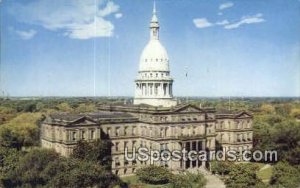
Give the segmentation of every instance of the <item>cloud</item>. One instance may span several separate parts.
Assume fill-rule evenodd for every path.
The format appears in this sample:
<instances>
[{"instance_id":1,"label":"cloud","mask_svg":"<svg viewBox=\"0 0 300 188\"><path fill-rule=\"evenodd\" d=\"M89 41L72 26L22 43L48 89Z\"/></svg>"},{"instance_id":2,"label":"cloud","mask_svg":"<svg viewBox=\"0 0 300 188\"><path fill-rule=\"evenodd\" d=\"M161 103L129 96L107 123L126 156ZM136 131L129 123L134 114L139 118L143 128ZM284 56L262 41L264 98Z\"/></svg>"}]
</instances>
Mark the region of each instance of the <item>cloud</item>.
<instances>
[{"instance_id":1,"label":"cloud","mask_svg":"<svg viewBox=\"0 0 300 188\"><path fill-rule=\"evenodd\" d=\"M100 18L97 17L93 20L94 21L84 25L73 25L72 30L65 32L65 35L75 39L88 39L94 37L99 37L112 36L113 32L114 26L111 22L107 21L100 17Z\"/></svg>"},{"instance_id":2,"label":"cloud","mask_svg":"<svg viewBox=\"0 0 300 188\"><path fill-rule=\"evenodd\" d=\"M220 16L224 14L222 12L218 12L219 17Z\"/></svg>"},{"instance_id":3,"label":"cloud","mask_svg":"<svg viewBox=\"0 0 300 188\"><path fill-rule=\"evenodd\" d=\"M209 22L206 18L195 18L197 19L193 19L193 21L196 27L199 28L204 28L213 26L213 23Z\"/></svg>"},{"instance_id":4,"label":"cloud","mask_svg":"<svg viewBox=\"0 0 300 188\"><path fill-rule=\"evenodd\" d=\"M8 29L17 35L22 39L24 40L28 40L32 38L36 35L37 32L35 30L31 29L29 31L15 30L15 29L11 27Z\"/></svg>"},{"instance_id":5,"label":"cloud","mask_svg":"<svg viewBox=\"0 0 300 188\"><path fill-rule=\"evenodd\" d=\"M222 20L224 21L216 22L216 25L226 25L230 23L228 20Z\"/></svg>"},{"instance_id":6,"label":"cloud","mask_svg":"<svg viewBox=\"0 0 300 188\"><path fill-rule=\"evenodd\" d=\"M115 16L115 18L119 19L120 18L124 15L121 13L116 13Z\"/></svg>"},{"instance_id":7,"label":"cloud","mask_svg":"<svg viewBox=\"0 0 300 188\"><path fill-rule=\"evenodd\" d=\"M119 10L119 6L112 1L102 0L71 0L63 0L55 1L55 5L52 1L46 0L36 0L28 3L15 3L10 7L9 12L16 17L18 21L29 24L38 25L52 31L58 31L62 32L66 36L77 39L86 39L98 37L108 37L113 36L114 26L108 18L112 14L116 14Z\"/></svg>"},{"instance_id":8,"label":"cloud","mask_svg":"<svg viewBox=\"0 0 300 188\"><path fill-rule=\"evenodd\" d=\"M230 2L227 2L219 5L219 10L223 10L234 6L234 3Z\"/></svg>"},{"instance_id":9,"label":"cloud","mask_svg":"<svg viewBox=\"0 0 300 188\"><path fill-rule=\"evenodd\" d=\"M240 19L241 20L235 23L229 24L224 26L225 29L234 29L240 27L242 25L247 24L251 24L263 22L265 21L265 19L261 17L264 16L260 13L257 14L253 16L245 16Z\"/></svg>"}]
</instances>

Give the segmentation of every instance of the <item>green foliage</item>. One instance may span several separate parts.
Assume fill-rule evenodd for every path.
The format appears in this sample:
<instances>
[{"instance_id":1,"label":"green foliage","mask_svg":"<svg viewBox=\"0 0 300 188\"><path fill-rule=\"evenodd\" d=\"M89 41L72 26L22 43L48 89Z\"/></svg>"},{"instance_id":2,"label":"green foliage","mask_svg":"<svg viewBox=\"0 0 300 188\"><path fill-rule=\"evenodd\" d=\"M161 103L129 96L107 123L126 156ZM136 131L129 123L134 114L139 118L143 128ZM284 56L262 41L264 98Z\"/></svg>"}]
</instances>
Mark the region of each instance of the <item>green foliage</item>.
<instances>
[{"instance_id":1,"label":"green foliage","mask_svg":"<svg viewBox=\"0 0 300 188\"><path fill-rule=\"evenodd\" d=\"M295 121L295 119L290 117L289 112L291 107L288 105L277 105L278 109L282 110L277 110L276 114L268 115L261 115L255 116L254 127L254 149L263 150L276 150L278 153L278 159L282 161L284 160L288 161L292 165L300 164L300 146L299 142L300 138L300 123Z\"/></svg>"},{"instance_id":2,"label":"green foliage","mask_svg":"<svg viewBox=\"0 0 300 188\"><path fill-rule=\"evenodd\" d=\"M41 174L48 164L48 163L57 159L58 159L58 154L52 151L44 149L34 149L25 155L21 157L16 165L15 169L8 172L8 176L6 178L3 182L4 186L7 187L24 186L24 185L28 186L33 187L40 185L45 185L46 181L42 178Z\"/></svg>"},{"instance_id":3,"label":"green foliage","mask_svg":"<svg viewBox=\"0 0 300 188\"><path fill-rule=\"evenodd\" d=\"M73 107L72 109L71 107L68 103L64 102L61 103L56 106L59 111L66 112L72 112L73 111Z\"/></svg>"},{"instance_id":4,"label":"green foliage","mask_svg":"<svg viewBox=\"0 0 300 188\"><path fill-rule=\"evenodd\" d=\"M273 105L264 103L264 104L261 105L260 109L263 113L267 114L271 114L275 113L275 109Z\"/></svg>"},{"instance_id":5,"label":"green foliage","mask_svg":"<svg viewBox=\"0 0 300 188\"><path fill-rule=\"evenodd\" d=\"M295 188L300 186L300 171L299 166L296 168L290 165L286 162L280 162L275 165L274 166L273 173L272 175L270 184L274 186L291 188Z\"/></svg>"},{"instance_id":6,"label":"green foliage","mask_svg":"<svg viewBox=\"0 0 300 188\"><path fill-rule=\"evenodd\" d=\"M231 166L234 165L227 161L212 161L211 164L211 169L212 173L216 173L223 176L228 174L231 171L229 171Z\"/></svg>"},{"instance_id":7,"label":"green foliage","mask_svg":"<svg viewBox=\"0 0 300 188\"><path fill-rule=\"evenodd\" d=\"M18 162L19 160L20 155L21 157L21 152L20 152L15 149L13 149L5 147L0 147L0 182L5 181L4 180L7 178L9 172L11 171L15 171ZM0 187L2 187L3 187L3 185L1 186L1 183L0 183Z\"/></svg>"},{"instance_id":8,"label":"green foliage","mask_svg":"<svg viewBox=\"0 0 300 188\"><path fill-rule=\"evenodd\" d=\"M39 132L38 123L42 120L43 116L39 113L22 113L15 118L8 122L0 126L0 145L6 147L10 147L19 149L24 146L31 146L38 145L39 143Z\"/></svg>"},{"instance_id":9,"label":"green foliage","mask_svg":"<svg viewBox=\"0 0 300 188\"><path fill-rule=\"evenodd\" d=\"M105 188L121 182L118 177L92 161L79 160L77 159L60 157L57 153L51 150L43 149L34 149L23 155L17 155L16 150L11 150L10 153L5 155L4 165L0 170L6 170L6 173L1 173L0 180L2 187L68 187L77 188L98 186L96 187ZM4 150L0 150L0 157L7 149L6 147Z\"/></svg>"},{"instance_id":10,"label":"green foliage","mask_svg":"<svg viewBox=\"0 0 300 188\"><path fill-rule=\"evenodd\" d=\"M52 162L50 162L46 169L43 171L42 175L47 182L48 180L48 187L69 187L76 188L87 187L91 187L97 185L97 187L105 188L110 186L110 185L119 183L118 177L107 171L98 165L91 161L82 161L75 159L71 159L61 158L60 160L56 160Z\"/></svg>"},{"instance_id":11,"label":"green foliage","mask_svg":"<svg viewBox=\"0 0 300 188\"><path fill-rule=\"evenodd\" d=\"M87 104L81 103L83 104L79 104L79 105L75 110L75 111L80 113L81 112L93 112L97 111L97 109L95 105L96 104Z\"/></svg>"},{"instance_id":12,"label":"green foliage","mask_svg":"<svg viewBox=\"0 0 300 188\"><path fill-rule=\"evenodd\" d=\"M173 188L179 188L177 187L184 188L201 188L205 186L206 182L206 180L202 174L198 173L199 174L195 174L187 172L186 173L176 174L171 175L170 180L170 187Z\"/></svg>"},{"instance_id":13,"label":"green foliage","mask_svg":"<svg viewBox=\"0 0 300 188\"><path fill-rule=\"evenodd\" d=\"M278 125L276 130L274 134L274 141L276 145L276 149L279 153L278 154L280 158L280 160L286 160L291 164L300 164L300 143L299 145L300 137L300 125L294 122L290 121L286 121L283 123Z\"/></svg>"},{"instance_id":14,"label":"green foliage","mask_svg":"<svg viewBox=\"0 0 300 188\"><path fill-rule=\"evenodd\" d=\"M73 151L72 156L74 158L82 160L91 161L95 162L102 166L104 166L109 169L110 167L111 169L111 148L112 144L111 141L107 140L97 140L95 141L89 142L83 141L79 141Z\"/></svg>"},{"instance_id":15,"label":"green foliage","mask_svg":"<svg viewBox=\"0 0 300 188\"><path fill-rule=\"evenodd\" d=\"M16 110L10 107L0 106L0 114L11 114L16 113Z\"/></svg>"},{"instance_id":16,"label":"green foliage","mask_svg":"<svg viewBox=\"0 0 300 188\"><path fill-rule=\"evenodd\" d=\"M230 171L227 178L226 177L225 183L228 188L248 188L248 187L252 188L256 187L260 187L264 186L264 185L261 180L257 177L256 173L258 169L259 168L255 165L249 164L237 164L231 166Z\"/></svg>"},{"instance_id":17,"label":"green foliage","mask_svg":"<svg viewBox=\"0 0 300 188\"><path fill-rule=\"evenodd\" d=\"M151 184L164 184L168 183L171 176L171 173L167 168L159 166L151 165L149 166L143 167L139 169L138 169L136 173L140 181Z\"/></svg>"}]
</instances>

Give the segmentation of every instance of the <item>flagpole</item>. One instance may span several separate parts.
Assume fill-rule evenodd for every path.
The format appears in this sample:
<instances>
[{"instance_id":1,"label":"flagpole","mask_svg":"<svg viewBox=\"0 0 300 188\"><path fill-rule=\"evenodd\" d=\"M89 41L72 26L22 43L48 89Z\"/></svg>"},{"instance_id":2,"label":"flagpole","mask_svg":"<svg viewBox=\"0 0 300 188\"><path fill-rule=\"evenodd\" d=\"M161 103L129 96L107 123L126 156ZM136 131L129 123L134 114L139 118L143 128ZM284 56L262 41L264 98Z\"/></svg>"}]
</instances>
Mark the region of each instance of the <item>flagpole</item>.
<instances>
[{"instance_id":1,"label":"flagpole","mask_svg":"<svg viewBox=\"0 0 300 188\"><path fill-rule=\"evenodd\" d=\"M186 84L186 92L188 89L188 68L189 67L185 66L185 70ZM188 103L189 102L188 97L188 95L186 95L186 103Z\"/></svg>"}]
</instances>

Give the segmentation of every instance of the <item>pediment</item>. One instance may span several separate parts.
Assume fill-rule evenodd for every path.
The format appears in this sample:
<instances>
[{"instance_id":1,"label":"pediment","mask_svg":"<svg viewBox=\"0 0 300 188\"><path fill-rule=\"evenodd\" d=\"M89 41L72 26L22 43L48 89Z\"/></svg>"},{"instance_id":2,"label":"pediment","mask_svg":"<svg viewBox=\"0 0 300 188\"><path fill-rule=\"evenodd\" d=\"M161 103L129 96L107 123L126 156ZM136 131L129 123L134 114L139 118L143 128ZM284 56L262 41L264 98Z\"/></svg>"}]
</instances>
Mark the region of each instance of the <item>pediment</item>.
<instances>
[{"instance_id":1,"label":"pediment","mask_svg":"<svg viewBox=\"0 0 300 188\"><path fill-rule=\"evenodd\" d=\"M184 106L183 106L174 110L174 112L203 112L203 110L193 105L186 105Z\"/></svg>"},{"instance_id":2,"label":"pediment","mask_svg":"<svg viewBox=\"0 0 300 188\"><path fill-rule=\"evenodd\" d=\"M239 118L250 118L253 116L249 113L244 111L239 113L234 117Z\"/></svg>"},{"instance_id":3,"label":"pediment","mask_svg":"<svg viewBox=\"0 0 300 188\"><path fill-rule=\"evenodd\" d=\"M76 120L75 120L69 124L74 125L76 124L77 125L84 125L97 124L95 123L97 122L92 119L88 117L85 116L80 118Z\"/></svg>"}]
</instances>

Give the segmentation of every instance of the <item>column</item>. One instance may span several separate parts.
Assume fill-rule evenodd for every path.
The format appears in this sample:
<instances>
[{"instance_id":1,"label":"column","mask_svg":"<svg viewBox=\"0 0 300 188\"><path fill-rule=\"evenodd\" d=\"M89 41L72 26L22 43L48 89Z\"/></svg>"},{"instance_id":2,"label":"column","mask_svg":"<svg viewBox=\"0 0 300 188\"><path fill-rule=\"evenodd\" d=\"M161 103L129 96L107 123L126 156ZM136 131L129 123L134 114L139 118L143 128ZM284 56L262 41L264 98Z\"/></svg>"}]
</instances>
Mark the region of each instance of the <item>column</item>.
<instances>
[{"instance_id":1,"label":"column","mask_svg":"<svg viewBox=\"0 0 300 188\"><path fill-rule=\"evenodd\" d=\"M169 96L170 92L169 94L169 86L170 88L169 83L167 83L166 91L166 95Z\"/></svg>"},{"instance_id":2,"label":"column","mask_svg":"<svg viewBox=\"0 0 300 188\"><path fill-rule=\"evenodd\" d=\"M206 145L206 143L204 139L202 142L202 150L205 151ZM205 167L205 161L202 161L202 167L206 168Z\"/></svg>"},{"instance_id":3,"label":"column","mask_svg":"<svg viewBox=\"0 0 300 188\"><path fill-rule=\"evenodd\" d=\"M190 141L190 151L194 150L193 149L192 146L193 148L193 143L194 142ZM190 164L190 168L193 168L193 161L191 159ZM168 87L167 86L167 88L168 88Z\"/></svg>"},{"instance_id":4,"label":"column","mask_svg":"<svg viewBox=\"0 0 300 188\"><path fill-rule=\"evenodd\" d=\"M185 162L182 158L183 169L186 169L186 160ZM183 150L186 146L186 143L184 141L182 144L182 148Z\"/></svg>"}]
</instances>

